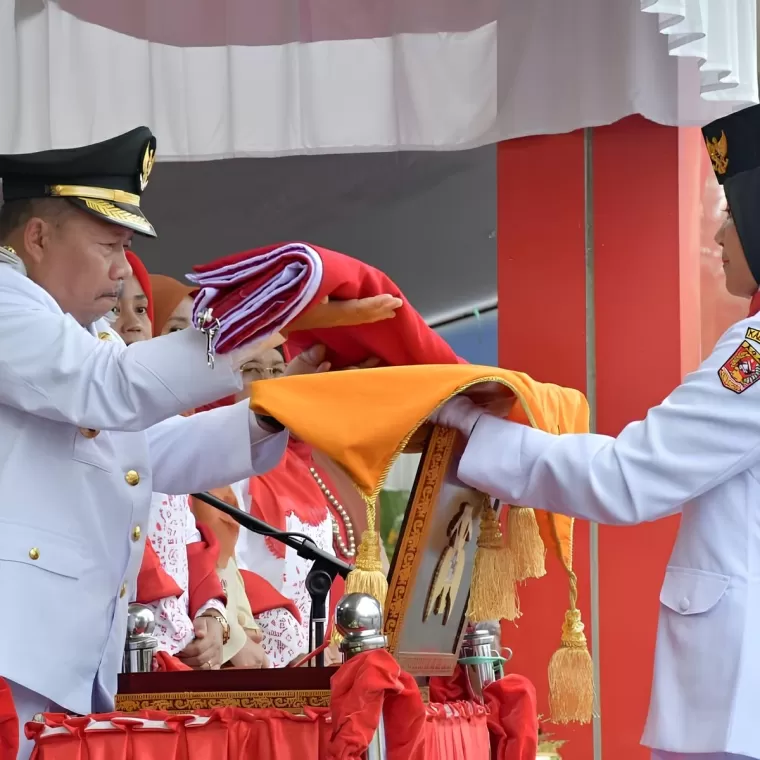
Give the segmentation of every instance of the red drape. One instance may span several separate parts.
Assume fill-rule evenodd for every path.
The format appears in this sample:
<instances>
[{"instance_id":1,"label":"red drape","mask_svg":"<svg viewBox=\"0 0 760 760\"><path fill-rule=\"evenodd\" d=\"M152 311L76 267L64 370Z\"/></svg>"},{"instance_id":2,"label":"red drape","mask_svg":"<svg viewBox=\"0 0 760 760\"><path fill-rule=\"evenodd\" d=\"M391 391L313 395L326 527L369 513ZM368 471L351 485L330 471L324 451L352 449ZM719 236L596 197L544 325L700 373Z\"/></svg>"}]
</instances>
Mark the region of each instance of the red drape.
<instances>
[{"instance_id":1,"label":"red drape","mask_svg":"<svg viewBox=\"0 0 760 760\"><path fill-rule=\"evenodd\" d=\"M0 677L0 758L15 758L18 751L19 728L18 719L10 687L8 683L4 679Z\"/></svg>"},{"instance_id":2,"label":"red drape","mask_svg":"<svg viewBox=\"0 0 760 760\"><path fill-rule=\"evenodd\" d=\"M446 703L460 701L474 701L475 697L470 686L466 671L462 666L458 664L455 669L454 673L449 677L431 677L429 680L430 698L432 702Z\"/></svg>"},{"instance_id":3,"label":"red drape","mask_svg":"<svg viewBox=\"0 0 760 760\"><path fill-rule=\"evenodd\" d=\"M515 674L510 674L486 687L483 693L485 703L489 710L488 724L492 739L492 757L496 760L535 760L538 741L538 717L535 687L529 679Z\"/></svg>"},{"instance_id":4,"label":"red drape","mask_svg":"<svg viewBox=\"0 0 760 760\"><path fill-rule=\"evenodd\" d=\"M331 710L333 729L327 756L328 760L360 760L377 729L382 714L386 725L386 746L388 760L410 760L424 757L424 730L426 711L418 688L413 678L403 671L391 655L386 650L375 650L358 655L340 667L331 680Z\"/></svg>"},{"instance_id":5,"label":"red drape","mask_svg":"<svg viewBox=\"0 0 760 760\"><path fill-rule=\"evenodd\" d=\"M424 760L451 760L451 758L466 758L474 760L488 759L491 751L489 733L480 729L486 713L485 708L473 702L458 701L442 704L433 702L428 706L424 732Z\"/></svg>"},{"instance_id":6,"label":"red drape","mask_svg":"<svg viewBox=\"0 0 760 760\"><path fill-rule=\"evenodd\" d=\"M333 727L328 709L306 710L304 717L273 709L248 710L236 708L222 708L189 715L173 715L163 712L147 711L129 715L115 713L79 718L51 714L45 716L46 723L27 723L26 734L38 742L34 760L177 760L242 760L249 757L261 760L327 760ZM489 742L485 708L471 703L443 704L430 704L425 711L423 733L418 756L427 760L488 760ZM390 737L397 727L386 718L386 733ZM99 723L97 729L86 730L91 718Z\"/></svg>"}]
</instances>

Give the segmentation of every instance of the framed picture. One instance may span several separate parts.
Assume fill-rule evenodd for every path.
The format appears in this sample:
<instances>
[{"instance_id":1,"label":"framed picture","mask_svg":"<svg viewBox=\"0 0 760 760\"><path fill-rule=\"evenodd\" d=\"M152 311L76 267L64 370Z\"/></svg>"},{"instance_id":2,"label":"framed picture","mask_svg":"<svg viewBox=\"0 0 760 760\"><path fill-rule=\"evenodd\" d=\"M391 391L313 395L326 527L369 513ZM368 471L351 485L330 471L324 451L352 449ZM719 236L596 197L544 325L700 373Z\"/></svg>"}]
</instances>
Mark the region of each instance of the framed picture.
<instances>
[{"instance_id":1,"label":"framed picture","mask_svg":"<svg viewBox=\"0 0 760 760\"><path fill-rule=\"evenodd\" d=\"M464 445L461 435L453 430L436 427L427 442L397 540L390 567L388 596L385 607L385 628L390 651L406 671L415 676L450 675L454 670L466 624L466 612L482 507L489 502L485 495L460 483L455 476Z\"/></svg>"}]
</instances>

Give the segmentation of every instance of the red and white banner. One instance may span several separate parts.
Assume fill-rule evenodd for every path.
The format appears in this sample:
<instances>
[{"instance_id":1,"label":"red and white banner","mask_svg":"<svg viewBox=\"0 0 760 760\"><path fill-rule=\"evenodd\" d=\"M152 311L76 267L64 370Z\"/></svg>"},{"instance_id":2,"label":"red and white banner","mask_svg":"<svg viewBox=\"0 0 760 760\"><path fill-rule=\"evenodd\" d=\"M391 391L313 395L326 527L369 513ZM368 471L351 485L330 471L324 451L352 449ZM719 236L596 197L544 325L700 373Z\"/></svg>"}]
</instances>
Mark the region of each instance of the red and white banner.
<instances>
[{"instance_id":1,"label":"red and white banner","mask_svg":"<svg viewBox=\"0 0 760 760\"><path fill-rule=\"evenodd\" d=\"M546 134L609 123L635 112L665 124L701 124L734 109L757 102L756 0L466 0L191 0L0 0L0 103L7 118L0 120L0 153L68 147L109 137L138 124L148 124L159 137L159 157L164 160L197 160L231 157L406 150L457 150L528 134Z\"/></svg>"}]
</instances>

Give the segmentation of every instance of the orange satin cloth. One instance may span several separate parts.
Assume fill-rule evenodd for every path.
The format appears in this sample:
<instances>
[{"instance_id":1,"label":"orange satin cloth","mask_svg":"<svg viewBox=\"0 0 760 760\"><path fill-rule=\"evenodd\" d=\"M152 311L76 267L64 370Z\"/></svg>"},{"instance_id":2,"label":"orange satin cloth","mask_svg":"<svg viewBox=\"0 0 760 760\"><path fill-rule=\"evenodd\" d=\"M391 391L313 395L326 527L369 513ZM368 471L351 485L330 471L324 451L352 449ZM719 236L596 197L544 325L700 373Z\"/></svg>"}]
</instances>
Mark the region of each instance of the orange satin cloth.
<instances>
[{"instance_id":1,"label":"orange satin cloth","mask_svg":"<svg viewBox=\"0 0 760 760\"><path fill-rule=\"evenodd\" d=\"M369 496L378 494L390 466L410 435L446 400L462 392L471 393L481 386L496 394L503 388L518 398L507 418L555 434L588 432L590 407L580 391L535 381L526 374L498 368L460 364L387 367L278 378L255 382L251 385L251 407L257 412L275 417L297 437L323 452L345 469L363 493ZM572 566L572 518L537 511L536 515L544 544L556 550L567 569Z\"/></svg>"}]
</instances>

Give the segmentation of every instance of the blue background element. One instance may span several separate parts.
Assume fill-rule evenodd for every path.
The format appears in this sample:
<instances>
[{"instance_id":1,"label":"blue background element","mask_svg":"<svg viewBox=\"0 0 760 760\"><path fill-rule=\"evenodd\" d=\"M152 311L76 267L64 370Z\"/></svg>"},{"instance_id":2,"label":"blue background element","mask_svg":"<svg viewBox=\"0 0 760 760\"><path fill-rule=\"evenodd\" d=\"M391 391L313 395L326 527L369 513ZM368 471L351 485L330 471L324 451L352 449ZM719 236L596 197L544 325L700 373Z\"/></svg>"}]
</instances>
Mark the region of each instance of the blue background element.
<instances>
[{"instance_id":1,"label":"blue background element","mask_svg":"<svg viewBox=\"0 0 760 760\"><path fill-rule=\"evenodd\" d=\"M480 317L470 316L436 328L436 332L443 337L458 355L472 364L491 366L498 366L498 346L497 335L498 309L493 309L480 315Z\"/></svg>"}]
</instances>

